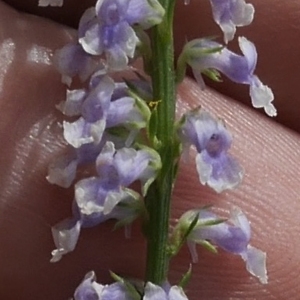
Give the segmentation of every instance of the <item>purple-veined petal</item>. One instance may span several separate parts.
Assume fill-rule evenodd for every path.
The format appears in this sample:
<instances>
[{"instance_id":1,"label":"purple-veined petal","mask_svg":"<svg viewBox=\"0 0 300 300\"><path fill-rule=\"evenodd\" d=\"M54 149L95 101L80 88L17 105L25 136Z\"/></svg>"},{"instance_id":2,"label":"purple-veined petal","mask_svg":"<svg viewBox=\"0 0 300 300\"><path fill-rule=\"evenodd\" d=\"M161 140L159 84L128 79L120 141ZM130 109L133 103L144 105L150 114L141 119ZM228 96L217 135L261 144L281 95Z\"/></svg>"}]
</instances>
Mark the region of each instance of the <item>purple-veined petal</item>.
<instances>
[{"instance_id":1,"label":"purple-veined petal","mask_svg":"<svg viewBox=\"0 0 300 300\"><path fill-rule=\"evenodd\" d=\"M233 225L241 229L245 235L248 240L249 241L250 241L251 233L250 223L247 218L245 214L243 213L241 209L237 207L233 207L230 211L230 221L231 221Z\"/></svg>"},{"instance_id":2,"label":"purple-veined petal","mask_svg":"<svg viewBox=\"0 0 300 300\"><path fill-rule=\"evenodd\" d=\"M103 206L103 215L107 215L112 213L114 215L112 212L114 210L118 203L123 202L133 202L130 200L136 201L140 199L140 195L131 189L123 188L118 191L119 192L115 192L113 191L108 193Z\"/></svg>"},{"instance_id":3,"label":"purple-veined petal","mask_svg":"<svg viewBox=\"0 0 300 300\"><path fill-rule=\"evenodd\" d=\"M186 296L181 287L177 286L172 286L169 291L169 300L188 300L187 296Z\"/></svg>"},{"instance_id":4,"label":"purple-veined petal","mask_svg":"<svg viewBox=\"0 0 300 300\"><path fill-rule=\"evenodd\" d=\"M153 182L161 166L161 161L157 152L150 148L144 147L140 150L136 150L132 148L126 148L126 147L116 150L112 142L107 142L96 161L96 165L99 176L102 180L107 177L107 174L110 174L113 182L117 185L128 186L136 180L141 180L143 193L144 194L149 185Z\"/></svg>"},{"instance_id":5,"label":"purple-veined petal","mask_svg":"<svg viewBox=\"0 0 300 300\"><path fill-rule=\"evenodd\" d=\"M191 236L191 239L196 241L199 240L209 240L214 244L220 247L226 251L237 254L243 253L246 249L250 239L250 225L248 220L239 208L236 207L231 210L231 217L229 222L224 222L217 224L208 226L204 224L218 220L218 216L213 213L203 209L199 211L199 221L195 228L195 229Z\"/></svg>"},{"instance_id":6,"label":"purple-veined petal","mask_svg":"<svg viewBox=\"0 0 300 300\"><path fill-rule=\"evenodd\" d=\"M78 148L85 144L93 143L96 144L100 143L103 134L106 126L106 119L99 120L93 123L86 122L81 116L76 122L71 123L64 121L63 123L64 133L64 137L67 142L74 147Z\"/></svg>"},{"instance_id":7,"label":"purple-veined petal","mask_svg":"<svg viewBox=\"0 0 300 300\"><path fill-rule=\"evenodd\" d=\"M113 93L115 87L114 82L110 77L106 76L102 76L98 83L95 87L90 90L82 105L81 111L84 119L88 122L92 123L105 118L107 114L110 104L111 97Z\"/></svg>"},{"instance_id":8,"label":"purple-veined petal","mask_svg":"<svg viewBox=\"0 0 300 300\"><path fill-rule=\"evenodd\" d=\"M131 0L98 0L95 7L97 16L101 21L107 25L114 25L118 23L126 18L126 14L128 7L128 5Z\"/></svg>"},{"instance_id":9,"label":"purple-veined petal","mask_svg":"<svg viewBox=\"0 0 300 300\"><path fill-rule=\"evenodd\" d=\"M68 44L61 49L57 50L54 55L54 65L62 75L62 81L68 85L70 85L72 81L72 77L78 75L82 82L84 81L99 67L99 63L93 59L90 55L85 52L79 44Z\"/></svg>"},{"instance_id":10,"label":"purple-veined petal","mask_svg":"<svg viewBox=\"0 0 300 300\"><path fill-rule=\"evenodd\" d=\"M122 185L127 186L129 185L138 179L142 173L147 167L149 163L149 158L148 154L136 150L132 148L122 148L116 152L115 159L115 163L121 178L122 178Z\"/></svg>"},{"instance_id":11,"label":"purple-veined petal","mask_svg":"<svg viewBox=\"0 0 300 300\"><path fill-rule=\"evenodd\" d=\"M274 96L272 90L267 86L262 83L257 76L253 76L252 83L251 81L250 88L250 94L252 102L253 107L258 108L264 108L266 114L272 117L276 116L277 115L277 111L273 104L272 103L274 99Z\"/></svg>"},{"instance_id":12,"label":"purple-veined petal","mask_svg":"<svg viewBox=\"0 0 300 300\"><path fill-rule=\"evenodd\" d=\"M246 264L247 271L254 276L257 277L262 284L266 284L268 283L268 279L266 267L266 253L249 245L248 246L246 252L241 255L244 260L245 260Z\"/></svg>"},{"instance_id":13,"label":"purple-veined petal","mask_svg":"<svg viewBox=\"0 0 300 300\"><path fill-rule=\"evenodd\" d=\"M85 179L81 180L75 185L75 197L76 203L79 209L81 214L88 215L95 213L103 213L103 206L105 198L106 198L107 192L102 190L99 179L95 177Z\"/></svg>"},{"instance_id":14,"label":"purple-veined petal","mask_svg":"<svg viewBox=\"0 0 300 300\"><path fill-rule=\"evenodd\" d=\"M104 286L104 288L101 296L101 300L134 300L126 289L126 287L121 283L117 282L112 284Z\"/></svg>"},{"instance_id":15,"label":"purple-veined petal","mask_svg":"<svg viewBox=\"0 0 300 300\"><path fill-rule=\"evenodd\" d=\"M163 288L148 281L145 287L145 293L143 299L144 300L168 300L167 294L166 293L163 289Z\"/></svg>"},{"instance_id":16,"label":"purple-veined petal","mask_svg":"<svg viewBox=\"0 0 300 300\"><path fill-rule=\"evenodd\" d=\"M212 8L214 20L220 27L224 33L224 39L225 43L233 39L236 31L236 27L249 25L252 21L254 16L254 8L252 4L245 3L245 0L210 0Z\"/></svg>"},{"instance_id":17,"label":"purple-veined petal","mask_svg":"<svg viewBox=\"0 0 300 300\"><path fill-rule=\"evenodd\" d=\"M125 69L128 63L128 58L125 51L118 45L115 45L115 46L109 49L109 51L106 51L106 53L107 63L110 69L114 71L119 71Z\"/></svg>"},{"instance_id":18,"label":"purple-veined petal","mask_svg":"<svg viewBox=\"0 0 300 300\"><path fill-rule=\"evenodd\" d=\"M86 53L93 55L101 55L105 49L101 37L102 28L100 24L95 19L95 23L94 23L87 29L82 37L80 37L78 41Z\"/></svg>"},{"instance_id":19,"label":"purple-veined petal","mask_svg":"<svg viewBox=\"0 0 300 300\"><path fill-rule=\"evenodd\" d=\"M77 243L81 227L81 224L79 220L71 219L67 219L60 222L53 227L52 228L52 235L54 240L55 246L58 248L52 251L52 257L51 262L56 262L60 260L64 254L68 253L74 250Z\"/></svg>"},{"instance_id":20,"label":"purple-veined petal","mask_svg":"<svg viewBox=\"0 0 300 300\"><path fill-rule=\"evenodd\" d=\"M85 89L69 90L67 88L67 91L66 100L60 103L56 106L64 115L72 117L73 116L80 116L82 104L86 96L87 92Z\"/></svg>"},{"instance_id":21,"label":"purple-veined petal","mask_svg":"<svg viewBox=\"0 0 300 300\"><path fill-rule=\"evenodd\" d=\"M115 157L116 163L121 180L123 185L127 186L137 180L140 180L142 184L142 191L143 195L145 195L149 186L154 180L158 172L161 167L161 162L160 157L157 152L150 148L145 147L137 151L133 149L127 148L123 148L118 151Z\"/></svg>"},{"instance_id":22,"label":"purple-veined petal","mask_svg":"<svg viewBox=\"0 0 300 300\"><path fill-rule=\"evenodd\" d=\"M257 53L255 45L250 41L244 37L239 37L238 40L239 46L244 56L247 60L249 71L249 73L253 74L255 70L257 62Z\"/></svg>"},{"instance_id":23,"label":"purple-veined petal","mask_svg":"<svg viewBox=\"0 0 300 300\"><path fill-rule=\"evenodd\" d=\"M101 184L107 191L118 190L121 184L122 179L118 171L118 168L115 163L115 154L116 152L114 144L111 142L107 142L98 156L96 160L96 167L98 174L99 177L101 181Z\"/></svg>"},{"instance_id":24,"label":"purple-veined petal","mask_svg":"<svg viewBox=\"0 0 300 300\"><path fill-rule=\"evenodd\" d=\"M113 70L121 70L127 67L128 61L128 57L133 58L137 44L138 44L139 40L134 30L129 26L127 22L123 22L116 25L114 29L113 34L107 44L105 52L108 66Z\"/></svg>"},{"instance_id":25,"label":"purple-veined petal","mask_svg":"<svg viewBox=\"0 0 300 300\"><path fill-rule=\"evenodd\" d=\"M134 98L130 97L123 97L111 102L108 112L107 121L107 128L121 125L129 129L134 128L145 128L150 117L151 113L149 108L144 102Z\"/></svg>"},{"instance_id":26,"label":"purple-veined petal","mask_svg":"<svg viewBox=\"0 0 300 300\"><path fill-rule=\"evenodd\" d=\"M160 3L156 0L130 0L128 8L126 18L129 24L133 25L134 24L139 24L143 29L147 29L155 25L159 24L162 20L165 12L163 8Z\"/></svg>"},{"instance_id":27,"label":"purple-veined petal","mask_svg":"<svg viewBox=\"0 0 300 300\"><path fill-rule=\"evenodd\" d=\"M79 285L75 291L74 296L74 300L98 300L102 299L102 293L104 289L105 286L102 285L97 283L95 274L92 270L91 272L87 273L80 285Z\"/></svg>"},{"instance_id":28,"label":"purple-veined petal","mask_svg":"<svg viewBox=\"0 0 300 300\"><path fill-rule=\"evenodd\" d=\"M205 150L214 157L224 151L226 151L231 147L232 138L230 132L226 129L222 120L217 120L214 118L207 112L202 109L196 109L184 115L184 122L180 129L180 135L184 143L191 145L195 145L198 152Z\"/></svg>"},{"instance_id":29,"label":"purple-veined petal","mask_svg":"<svg viewBox=\"0 0 300 300\"><path fill-rule=\"evenodd\" d=\"M175 286L170 287L168 283L167 286L165 286L161 287L150 282L147 282L146 286L145 287L145 291L144 295L143 300L188 300L181 287Z\"/></svg>"},{"instance_id":30,"label":"purple-veined petal","mask_svg":"<svg viewBox=\"0 0 300 300\"><path fill-rule=\"evenodd\" d=\"M196 148L198 152L196 159L196 165L200 181L204 185L206 184L219 193L227 189L233 189L241 182L243 175L243 171L237 161L227 153L231 145L232 139L231 135L221 120L216 120L208 113L201 109L195 109L184 116L179 128L179 135L183 143L185 151L193 144Z\"/></svg>"},{"instance_id":31,"label":"purple-veined petal","mask_svg":"<svg viewBox=\"0 0 300 300\"><path fill-rule=\"evenodd\" d=\"M66 188L70 187L72 183L76 176L76 172L78 164L78 161L75 155L69 154L71 155L63 155L57 158L54 162L49 165L48 170L48 176L45 178L52 184L56 184L62 187Z\"/></svg>"},{"instance_id":32,"label":"purple-veined petal","mask_svg":"<svg viewBox=\"0 0 300 300\"><path fill-rule=\"evenodd\" d=\"M238 83L249 84L253 75L256 64L256 49L253 44L244 38L240 39L240 46L241 44L247 56L238 55L226 48L222 48L223 45L214 41L206 39L201 39L192 41L186 44L185 48L187 58L187 62L193 69L194 73L201 72L208 69L214 69L219 71L225 75L231 80ZM218 52L206 53L214 49L220 49Z\"/></svg>"},{"instance_id":33,"label":"purple-veined petal","mask_svg":"<svg viewBox=\"0 0 300 300\"><path fill-rule=\"evenodd\" d=\"M233 189L239 185L242 180L243 176L243 170L235 159L229 155L225 153L220 154L218 157L213 157L208 154L206 150L201 153L197 154L196 159L196 163L197 169L199 176L200 182L204 185L206 184L212 188L218 193L220 193L225 190Z\"/></svg>"},{"instance_id":34,"label":"purple-veined petal","mask_svg":"<svg viewBox=\"0 0 300 300\"><path fill-rule=\"evenodd\" d=\"M97 20L95 7L91 7L87 9L86 9L81 18L79 22L78 31L78 37L80 38L84 37L85 34L87 30L95 24L99 23L98 22Z\"/></svg>"}]
</instances>

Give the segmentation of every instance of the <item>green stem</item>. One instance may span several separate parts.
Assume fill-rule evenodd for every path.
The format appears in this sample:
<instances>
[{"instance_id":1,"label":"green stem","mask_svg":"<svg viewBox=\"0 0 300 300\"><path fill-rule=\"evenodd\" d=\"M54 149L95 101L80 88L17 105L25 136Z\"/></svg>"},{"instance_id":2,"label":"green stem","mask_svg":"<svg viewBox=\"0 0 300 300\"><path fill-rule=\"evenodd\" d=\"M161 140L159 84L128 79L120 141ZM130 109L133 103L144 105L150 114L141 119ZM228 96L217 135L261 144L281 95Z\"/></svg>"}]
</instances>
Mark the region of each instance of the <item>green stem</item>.
<instances>
[{"instance_id":1,"label":"green stem","mask_svg":"<svg viewBox=\"0 0 300 300\"><path fill-rule=\"evenodd\" d=\"M147 247L147 258L146 281L150 281L154 283L159 284L166 280L169 266L169 258L167 248L169 225L169 215L175 169L176 149L176 142L174 139L174 128L176 101L174 66L173 31L173 16L175 0L162 0L160 1L166 12L164 21L152 30L152 80L154 100L160 100L155 115L156 130L155 134L158 141L159 151L162 161L162 169L156 181L151 185L146 198L146 204L149 215L149 222L146 229L148 246Z\"/></svg>"}]
</instances>

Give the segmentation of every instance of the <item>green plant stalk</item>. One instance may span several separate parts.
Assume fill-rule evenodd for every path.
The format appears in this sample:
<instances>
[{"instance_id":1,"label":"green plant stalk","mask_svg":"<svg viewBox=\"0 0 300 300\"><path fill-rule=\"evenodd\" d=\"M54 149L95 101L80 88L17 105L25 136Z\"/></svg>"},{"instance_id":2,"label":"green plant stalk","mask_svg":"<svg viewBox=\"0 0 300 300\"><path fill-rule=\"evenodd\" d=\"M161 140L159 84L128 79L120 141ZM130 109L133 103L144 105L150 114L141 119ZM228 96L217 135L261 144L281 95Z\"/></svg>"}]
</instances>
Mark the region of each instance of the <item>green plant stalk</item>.
<instances>
[{"instance_id":1,"label":"green plant stalk","mask_svg":"<svg viewBox=\"0 0 300 300\"><path fill-rule=\"evenodd\" d=\"M146 280L159 285L167 279L169 264L169 257L167 249L169 226L170 203L172 194L177 155L176 146L176 142L174 138L174 129L176 101L174 66L173 25L173 19L175 0L162 0L160 1L166 12L163 22L152 29L152 65L151 72L154 100L159 102L154 116L156 125L154 134L158 141L158 151L162 160L162 168L158 177L150 187L146 199L146 205L149 217L149 221L146 226L147 244Z\"/></svg>"}]
</instances>

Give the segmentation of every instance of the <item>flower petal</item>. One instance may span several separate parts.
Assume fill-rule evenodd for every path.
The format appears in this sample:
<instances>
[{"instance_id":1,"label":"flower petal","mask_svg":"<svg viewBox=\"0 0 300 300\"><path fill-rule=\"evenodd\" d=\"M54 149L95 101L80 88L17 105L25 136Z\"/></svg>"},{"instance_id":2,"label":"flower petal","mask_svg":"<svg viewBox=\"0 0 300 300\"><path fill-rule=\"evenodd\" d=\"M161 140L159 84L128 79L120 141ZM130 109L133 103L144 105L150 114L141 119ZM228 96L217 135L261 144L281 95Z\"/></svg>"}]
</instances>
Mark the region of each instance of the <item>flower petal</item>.
<instances>
[{"instance_id":1,"label":"flower petal","mask_svg":"<svg viewBox=\"0 0 300 300\"><path fill-rule=\"evenodd\" d=\"M74 296L74 300L97 300L102 299L102 295L104 287L103 285L99 284L95 281L96 279L95 273L92 271L88 273L87 273L85 277L81 283L77 288L75 291Z\"/></svg>"},{"instance_id":2,"label":"flower petal","mask_svg":"<svg viewBox=\"0 0 300 300\"><path fill-rule=\"evenodd\" d=\"M56 184L62 187L66 188L70 187L72 183L75 178L78 164L77 158L72 155L63 155L57 158L54 162L49 165L48 170L48 176L45 178L52 184Z\"/></svg>"},{"instance_id":3,"label":"flower petal","mask_svg":"<svg viewBox=\"0 0 300 300\"><path fill-rule=\"evenodd\" d=\"M277 111L273 104L272 103L274 99L274 96L272 90L267 86L262 83L257 76L253 76L252 82L250 85L250 94L252 102L253 107L258 108L264 108L266 114L272 117L273 117L277 115Z\"/></svg>"},{"instance_id":4,"label":"flower petal","mask_svg":"<svg viewBox=\"0 0 300 300\"><path fill-rule=\"evenodd\" d=\"M67 142L75 148L78 148L85 144L93 143L95 144L99 144L103 135L105 129L106 123L106 119L99 120L93 123L86 122L81 116L76 122L71 123L64 121L63 123L64 133L64 137Z\"/></svg>"},{"instance_id":5,"label":"flower petal","mask_svg":"<svg viewBox=\"0 0 300 300\"><path fill-rule=\"evenodd\" d=\"M166 292L161 287L150 282L147 282L146 286L145 287L145 293L143 299L144 300L168 300L168 298Z\"/></svg>"},{"instance_id":6,"label":"flower petal","mask_svg":"<svg viewBox=\"0 0 300 300\"><path fill-rule=\"evenodd\" d=\"M177 286L172 286L169 292L169 300L188 300L187 296L184 294L186 293L184 293L182 288Z\"/></svg>"},{"instance_id":7,"label":"flower petal","mask_svg":"<svg viewBox=\"0 0 300 300\"><path fill-rule=\"evenodd\" d=\"M81 214L90 215L96 213L103 213L103 206L106 195L106 192L101 190L101 187L99 179L95 177L85 179L81 180L75 185L75 198L76 202Z\"/></svg>"},{"instance_id":8,"label":"flower petal","mask_svg":"<svg viewBox=\"0 0 300 300\"><path fill-rule=\"evenodd\" d=\"M69 90L67 88L67 94L66 99L67 100L60 103L56 106L64 115L72 117L73 116L80 116L82 104L85 98L87 93L85 89Z\"/></svg>"},{"instance_id":9,"label":"flower petal","mask_svg":"<svg viewBox=\"0 0 300 300\"><path fill-rule=\"evenodd\" d=\"M266 284L268 283L268 279L266 267L266 253L249 245L245 254L242 255L242 257L245 261L246 263L246 267L249 273L258 278L259 280L262 284Z\"/></svg>"},{"instance_id":10,"label":"flower petal","mask_svg":"<svg viewBox=\"0 0 300 300\"><path fill-rule=\"evenodd\" d=\"M64 254L68 253L74 250L77 243L81 227L81 225L80 221L73 219L65 219L57 224L53 227L52 228L52 235L54 240L55 246L58 248L52 251L52 258L49 262L56 262L60 260Z\"/></svg>"},{"instance_id":11,"label":"flower petal","mask_svg":"<svg viewBox=\"0 0 300 300\"><path fill-rule=\"evenodd\" d=\"M212 8L214 20L220 27L224 33L224 40L226 44L233 39L236 31L236 26L244 26L248 25L252 22L254 15L254 8L252 4L245 3L245 0L210 0Z\"/></svg>"}]
</instances>

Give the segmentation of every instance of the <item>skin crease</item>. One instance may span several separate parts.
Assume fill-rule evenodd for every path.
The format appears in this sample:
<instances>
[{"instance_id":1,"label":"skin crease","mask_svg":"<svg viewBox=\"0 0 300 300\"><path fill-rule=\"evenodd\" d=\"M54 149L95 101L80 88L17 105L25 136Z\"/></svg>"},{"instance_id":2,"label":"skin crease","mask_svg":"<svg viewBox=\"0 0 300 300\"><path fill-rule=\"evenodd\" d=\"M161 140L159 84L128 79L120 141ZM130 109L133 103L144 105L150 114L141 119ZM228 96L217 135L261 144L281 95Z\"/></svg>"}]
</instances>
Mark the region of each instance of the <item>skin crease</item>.
<instances>
[{"instance_id":1,"label":"skin crease","mask_svg":"<svg viewBox=\"0 0 300 300\"><path fill-rule=\"evenodd\" d=\"M72 189L66 190L48 184L45 179L49 162L66 147L61 137L60 115L53 106L64 99L65 88L60 82L60 77L49 63L53 50L61 47L72 38L74 32L54 23L31 16L23 16L0 3L0 76L1 86L0 107L1 111L0 128L1 153L0 158L0 237L0 299L26 299L62 300L70 297L86 272L94 269L100 282L109 282L108 269L120 274L135 277L143 277L145 247L137 224L133 227L132 240L126 240L122 230L111 232L113 222L83 231L75 251L56 264L49 264L50 253L54 246L50 232L51 226L69 215L73 193ZM250 243L268 253L269 285L261 285L256 279L249 276L240 257L226 254L222 251L216 256L198 247L200 262L193 266L193 276L187 291L190 300L203 299L257 299L261 300L280 299L298 299L300 290L298 279L300 264L300 230L298 222L300 206L300 187L299 182L300 171L297 165L300 157L300 135L249 108L211 90L200 91L197 85L190 80L186 80L179 88L179 113L200 104L217 116L224 118L235 139L231 151L245 168L245 178L240 187L233 191L217 194L199 184L192 157L189 164L182 164L174 194L173 221L188 209L214 203L215 211L226 217L231 205L238 205L247 215L252 225L253 237ZM189 266L189 255L185 247L172 264L171 282L176 283ZM28 53L37 53L41 53L39 62L28 59ZM292 101L284 103L293 111L297 111ZM265 76L260 72L261 78L266 79L269 73Z\"/></svg>"}]
</instances>

